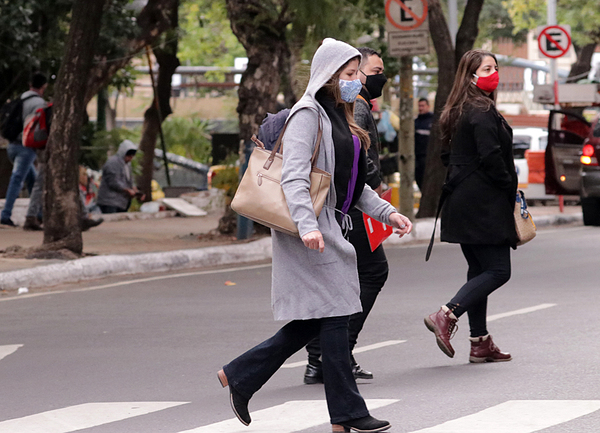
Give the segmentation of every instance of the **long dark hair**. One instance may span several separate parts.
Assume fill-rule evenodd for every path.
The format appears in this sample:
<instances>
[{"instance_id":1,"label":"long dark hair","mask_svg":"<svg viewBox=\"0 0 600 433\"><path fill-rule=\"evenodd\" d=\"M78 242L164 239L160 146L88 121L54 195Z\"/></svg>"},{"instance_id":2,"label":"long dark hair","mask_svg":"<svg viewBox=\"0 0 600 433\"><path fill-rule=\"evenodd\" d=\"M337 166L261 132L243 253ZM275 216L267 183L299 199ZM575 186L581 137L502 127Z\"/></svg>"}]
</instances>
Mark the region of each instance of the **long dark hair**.
<instances>
[{"instance_id":1,"label":"long dark hair","mask_svg":"<svg viewBox=\"0 0 600 433\"><path fill-rule=\"evenodd\" d=\"M470 50L463 55L460 61L453 86L444 108L440 117L440 126L442 141L443 145L448 145L456 125L463 112L465 103L473 105L485 111L489 110L493 105L496 99L496 89L488 95L476 86L472 84L475 78L473 75L481 65L485 57L492 57L498 65L495 55L488 51L482 50Z\"/></svg>"},{"instance_id":2,"label":"long dark hair","mask_svg":"<svg viewBox=\"0 0 600 433\"><path fill-rule=\"evenodd\" d=\"M348 61L338 69L323 87L327 90L327 91L335 100L338 106L343 106L346 119L352 134L357 136L361 143L361 147L366 151L370 146L370 138L367 132L357 125L354 119L354 102L348 103L342 100L339 85L339 78L342 72L353 60L358 60L360 64L360 57L356 56Z\"/></svg>"}]
</instances>

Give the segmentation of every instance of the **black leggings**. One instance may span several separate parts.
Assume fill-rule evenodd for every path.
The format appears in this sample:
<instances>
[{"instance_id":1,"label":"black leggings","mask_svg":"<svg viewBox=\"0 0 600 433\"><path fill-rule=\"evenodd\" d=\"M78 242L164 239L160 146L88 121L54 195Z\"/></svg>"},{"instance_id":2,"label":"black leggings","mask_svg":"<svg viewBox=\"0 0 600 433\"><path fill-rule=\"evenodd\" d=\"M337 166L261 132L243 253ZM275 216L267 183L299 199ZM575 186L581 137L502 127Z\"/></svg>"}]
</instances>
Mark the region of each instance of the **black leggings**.
<instances>
[{"instance_id":1,"label":"black leggings","mask_svg":"<svg viewBox=\"0 0 600 433\"><path fill-rule=\"evenodd\" d=\"M510 246L506 245L475 245L461 244L461 248L468 264L467 281L447 305L457 318L466 312L469 318L470 332L471 337L484 336L488 334L486 322L487 308L487 299L490 294L509 280L511 275Z\"/></svg>"}]
</instances>

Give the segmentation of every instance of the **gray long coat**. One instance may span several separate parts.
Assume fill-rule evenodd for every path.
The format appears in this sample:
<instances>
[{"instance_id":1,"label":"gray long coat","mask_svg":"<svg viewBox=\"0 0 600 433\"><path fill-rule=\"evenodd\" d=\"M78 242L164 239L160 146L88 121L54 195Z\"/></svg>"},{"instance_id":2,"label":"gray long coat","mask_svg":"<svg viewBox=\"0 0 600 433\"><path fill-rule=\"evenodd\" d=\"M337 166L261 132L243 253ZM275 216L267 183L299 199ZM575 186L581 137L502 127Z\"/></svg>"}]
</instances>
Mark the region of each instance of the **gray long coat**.
<instances>
[{"instance_id":1,"label":"gray long coat","mask_svg":"<svg viewBox=\"0 0 600 433\"><path fill-rule=\"evenodd\" d=\"M301 239L278 232L272 231L273 252L272 301L273 312L276 320L297 320L350 315L362 311L355 250L344 237L335 216L336 196L333 177L335 162L331 123L325 111L313 96L345 62L360 55L356 49L340 41L326 39L313 58L311 69L311 77L305 94L292 109L283 141L283 154L282 187L293 219L297 225L301 236L319 229L325 241L325 249L323 253L306 248ZM318 112L322 115L323 134L317 166L332 174L332 184L323 210L317 220L310 200L309 189L310 158L313 152L318 129ZM378 220L389 224L389 217L396 209L382 199L366 184L356 207Z\"/></svg>"}]
</instances>

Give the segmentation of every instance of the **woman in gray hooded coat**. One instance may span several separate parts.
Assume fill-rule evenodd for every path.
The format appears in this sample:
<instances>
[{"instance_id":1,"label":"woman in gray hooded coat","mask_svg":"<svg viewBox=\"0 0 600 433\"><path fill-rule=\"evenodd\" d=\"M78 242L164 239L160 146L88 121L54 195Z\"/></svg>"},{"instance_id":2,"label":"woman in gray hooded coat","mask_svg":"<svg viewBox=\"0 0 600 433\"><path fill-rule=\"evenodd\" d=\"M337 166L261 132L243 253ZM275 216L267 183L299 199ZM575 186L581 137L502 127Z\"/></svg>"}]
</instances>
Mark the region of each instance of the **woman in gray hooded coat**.
<instances>
[{"instance_id":1,"label":"woman in gray hooded coat","mask_svg":"<svg viewBox=\"0 0 600 433\"><path fill-rule=\"evenodd\" d=\"M355 252L353 246L344 238L343 229L348 222L347 213L354 206L378 220L394 226L400 236L411 232L412 226L409 219L401 215L366 184L366 151L369 145L368 134L354 123L353 114L354 100L363 86L357 76L360 53L348 44L327 38L313 56L309 84L302 98L291 110L283 140L283 166L281 183L291 215L299 230L300 238L272 231L273 252L272 305L275 319L290 321L272 337L225 365L218 375L223 387L229 385L231 406L239 420L247 426L251 420L248 410L248 401L289 357L302 348L317 335L321 337L324 387L333 431L377 432L387 430L390 424L370 416L364 400L358 391L351 368L347 333L349 316L362 310ZM332 174L331 187L324 207L319 217L315 215L309 194L311 161L320 121L323 133L316 166Z\"/></svg>"}]
</instances>

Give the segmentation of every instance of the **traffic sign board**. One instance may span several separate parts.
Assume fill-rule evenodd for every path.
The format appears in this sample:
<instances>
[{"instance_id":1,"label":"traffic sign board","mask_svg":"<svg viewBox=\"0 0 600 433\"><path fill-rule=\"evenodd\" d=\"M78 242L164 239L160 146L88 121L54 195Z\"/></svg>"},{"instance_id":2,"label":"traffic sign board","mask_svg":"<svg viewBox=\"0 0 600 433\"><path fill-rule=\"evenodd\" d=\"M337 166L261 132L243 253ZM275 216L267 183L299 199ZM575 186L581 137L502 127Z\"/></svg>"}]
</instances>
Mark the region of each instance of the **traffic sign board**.
<instances>
[{"instance_id":1,"label":"traffic sign board","mask_svg":"<svg viewBox=\"0 0 600 433\"><path fill-rule=\"evenodd\" d=\"M571 46L570 26L562 25L563 26L555 25L538 27L538 45L541 53L545 56L551 58L557 58L566 54Z\"/></svg>"},{"instance_id":2,"label":"traffic sign board","mask_svg":"<svg viewBox=\"0 0 600 433\"><path fill-rule=\"evenodd\" d=\"M423 30L422 25L427 23L426 19L428 10L427 0L386 0L385 6L386 20L388 31L407 31L416 29Z\"/></svg>"},{"instance_id":3,"label":"traffic sign board","mask_svg":"<svg viewBox=\"0 0 600 433\"><path fill-rule=\"evenodd\" d=\"M396 56L398 57L407 55L428 54L429 52L429 34L428 30L413 30L409 31L400 31L388 32L388 51L391 56Z\"/></svg>"}]
</instances>

